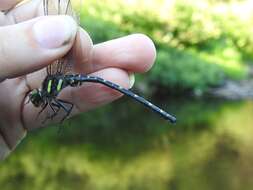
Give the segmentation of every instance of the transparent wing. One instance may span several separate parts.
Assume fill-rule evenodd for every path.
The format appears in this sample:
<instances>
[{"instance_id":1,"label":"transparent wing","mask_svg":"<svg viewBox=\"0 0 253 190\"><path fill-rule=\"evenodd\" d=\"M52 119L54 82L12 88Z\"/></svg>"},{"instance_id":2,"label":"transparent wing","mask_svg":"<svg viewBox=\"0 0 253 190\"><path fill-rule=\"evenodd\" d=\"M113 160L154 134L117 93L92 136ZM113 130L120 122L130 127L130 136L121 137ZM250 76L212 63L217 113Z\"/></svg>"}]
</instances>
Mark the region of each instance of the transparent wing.
<instances>
[{"instance_id":1,"label":"transparent wing","mask_svg":"<svg viewBox=\"0 0 253 190\"><path fill-rule=\"evenodd\" d=\"M79 17L74 10L72 5L72 1L70 0L43 0L44 15L48 16L49 15L68 15L72 17L79 25L80 22ZM73 58L71 50L66 56L58 60L51 64L47 67L47 73L48 75L59 74L59 73L64 74L72 72L73 64L74 61ZM79 3L78 7L81 7L81 0L74 2L77 4Z\"/></svg>"},{"instance_id":2,"label":"transparent wing","mask_svg":"<svg viewBox=\"0 0 253 190\"><path fill-rule=\"evenodd\" d=\"M65 3L63 7L65 11L65 14L70 16L75 20L78 25L80 25L80 11L82 4L82 0L75 0L69 1L71 0L65 0ZM62 68L62 73L67 74L73 73L74 72L73 70L75 61L74 56L75 58L74 53L75 53L74 50L71 50L65 57L64 64ZM75 3L75 5L76 9L73 8L73 4L71 3Z\"/></svg>"},{"instance_id":3,"label":"transparent wing","mask_svg":"<svg viewBox=\"0 0 253 190\"><path fill-rule=\"evenodd\" d=\"M79 18L78 14L74 10L72 4L72 2L76 2L74 3L79 5L76 6L80 7L81 5L81 0L76 1L74 0L43 0L44 14L45 15L68 15L72 17L79 23Z\"/></svg>"}]
</instances>

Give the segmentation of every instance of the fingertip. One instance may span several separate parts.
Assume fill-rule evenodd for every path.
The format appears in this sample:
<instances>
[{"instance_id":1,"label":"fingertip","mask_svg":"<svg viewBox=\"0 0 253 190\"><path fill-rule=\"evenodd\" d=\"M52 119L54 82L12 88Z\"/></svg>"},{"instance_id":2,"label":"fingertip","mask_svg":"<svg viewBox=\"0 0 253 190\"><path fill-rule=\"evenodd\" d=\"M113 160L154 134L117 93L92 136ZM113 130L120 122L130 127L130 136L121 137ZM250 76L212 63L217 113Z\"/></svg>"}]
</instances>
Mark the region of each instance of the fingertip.
<instances>
[{"instance_id":1,"label":"fingertip","mask_svg":"<svg viewBox=\"0 0 253 190\"><path fill-rule=\"evenodd\" d=\"M132 34L131 37L132 37L134 42L137 43L136 46L139 47L140 51L138 52L141 54L143 66L142 68L142 72L146 72L149 71L155 62L156 58L156 48L154 43L152 39L146 35L144 34L136 33L138 34Z\"/></svg>"},{"instance_id":2,"label":"fingertip","mask_svg":"<svg viewBox=\"0 0 253 190\"><path fill-rule=\"evenodd\" d=\"M133 73L129 73L129 86L130 90L134 85L135 81L135 75Z\"/></svg>"},{"instance_id":3,"label":"fingertip","mask_svg":"<svg viewBox=\"0 0 253 190\"><path fill-rule=\"evenodd\" d=\"M127 36L101 43L94 46L92 57L92 64L94 65L94 69L98 70L110 67L116 67L135 73L140 73L147 72L153 65L155 61L156 57L156 49L154 44L152 40L147 36L143 34L134 34Z\"/></svg>"}]
</instances>

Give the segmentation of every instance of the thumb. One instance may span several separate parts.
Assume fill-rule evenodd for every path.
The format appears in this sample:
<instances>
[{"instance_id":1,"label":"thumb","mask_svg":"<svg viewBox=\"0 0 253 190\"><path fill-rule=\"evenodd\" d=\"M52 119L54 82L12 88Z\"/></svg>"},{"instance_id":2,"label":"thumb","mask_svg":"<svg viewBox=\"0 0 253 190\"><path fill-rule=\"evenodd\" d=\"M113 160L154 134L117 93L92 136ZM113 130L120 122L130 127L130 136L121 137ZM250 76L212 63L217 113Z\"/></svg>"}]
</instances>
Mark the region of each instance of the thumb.
<instances>
[{"instance_id":1,"label":"thumb","mask_svg":"<svg viewBox=\"0 0 253 190\"><path fill-rule=\"evenodd\" d=\"M0 27L0 81L9 78L20 76L40 69L46 66L50 63L59 58L65 55L70 49L73 45L77 29L77 26L75 22L71 17L67 16L48 16L46 17L41 17L22 23L14 25L4 27Z\"/></svg>"}]
</instances>

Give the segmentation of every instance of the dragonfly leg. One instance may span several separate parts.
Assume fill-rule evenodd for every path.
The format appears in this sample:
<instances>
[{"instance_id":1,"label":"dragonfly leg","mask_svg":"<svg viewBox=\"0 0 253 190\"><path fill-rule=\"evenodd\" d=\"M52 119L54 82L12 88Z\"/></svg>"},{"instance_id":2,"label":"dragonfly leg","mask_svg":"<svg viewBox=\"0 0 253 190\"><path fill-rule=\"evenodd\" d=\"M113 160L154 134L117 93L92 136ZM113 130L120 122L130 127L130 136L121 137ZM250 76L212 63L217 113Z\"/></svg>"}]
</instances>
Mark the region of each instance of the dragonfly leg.
<instances>
[{"instance_id":1,"label":"dragonfly leg","mask_svg":"<svg viewBox=\"0 0 253 190\"><path fill-rule=\"evenodd\" d=\"M65 110L67 113L62 120L63 121L69 116L73 109L74 105L74 104L71 103L64 100L58 99L59 102L64 105L65 103L65 105L69 105L70 107L66 109L68 110Z\"/></svg>"},{"instance_id":2,"label":"dragonfly leg","mask_svg":"<svg viewBox=\"0 0 253 190\"><path fill-rule=\"evenodd\" d=\"M60 108L64 108L63 109L66 113L66 114L62 119L60 122L62 123L70 114L72 110L74 105L72 103L59 99L55 99L53 103L54 106L58 107L57 113L58 111L59 113ZM62 128L62 124L59 128L58 133L60 133ZM70 105L70 108L68 108L64 105Z\"/></svg>"},{"instance_id":3,"label":"dragonfly leg","mask_svg":"<svg viewBox=\"0 0 253 190\"><path fill-rule=\"evenodd\" d=\"M52 109L54 113L50 116L51 121L56 115L57 115L60 110L60 106L56 104L55 105L52 101L52 103L49 103L50 108Z\"/></svg>"},{"instance_id":4,"label":"dragonfly leg","mask_svg":"<svg viewBox=\"0 0 253 190\"><path fill-rule=\"evenodd\" d=\"M37 115L37 120L40 115L46 108L48 106L48 102L46 102L43 106L39 113Z\"/></svg>"},{"instance_id":5,"label":"dragonfly leg","mask_svg":"<svg viewBox=\"0 0 253 190\"><path fill-rule=\"evenodd\" d=\"M50 115L49 115L44 119L42 123L44 123L42 124L46 123L47 120L50 119L52 120L57 114L59 112L60 108L60 106L56 105L55 106L52 102L48 102L47 106L48 104L54 113ZM55 108L56 106L57 110Z\"/></svg>"},{"instance_id":6,"label":"dragonfly leg","mask_svg":"<svg viewBox=\"0 0 253 190\"><path fill-rule=\"evenodd\" d=\"M49 104L51 108L54 112L50 117L51 121L55 116L56 118L56 116L62 107L62 105L58 104L57 101L56 102L52 102ZM60 133L61 129L61 125L58 130L58 133ZM56 107L57 110L55 110Z\"/></svg>"},{"instance_id":7,"label":"dragonfly leg","mask_svg":"<svg viewBox=\"0 0 253 190\"><path fill-rule=\"evenodd\" d=\"M63 122L70 114L73 108L73 104L69 102L63 100L57 99L54 100L54 101L57 106L58 104L58 107L63 108L63 109L66 113L66 115L62 118L61 122ZM70 105L70 108L68 108L64 105Z\"/></svg>"}]
</instances>

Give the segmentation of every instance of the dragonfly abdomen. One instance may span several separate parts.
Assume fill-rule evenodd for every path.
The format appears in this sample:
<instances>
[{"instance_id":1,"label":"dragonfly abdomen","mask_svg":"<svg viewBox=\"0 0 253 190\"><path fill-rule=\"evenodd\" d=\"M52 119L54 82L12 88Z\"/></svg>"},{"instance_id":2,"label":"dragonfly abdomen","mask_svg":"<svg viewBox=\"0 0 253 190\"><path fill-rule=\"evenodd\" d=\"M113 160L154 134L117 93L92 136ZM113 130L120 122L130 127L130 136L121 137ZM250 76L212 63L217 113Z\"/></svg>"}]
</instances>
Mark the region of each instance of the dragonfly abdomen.
<instances>
[{"instance_id":1,"label":"dragonfly abdomen","mask_svg":"<svg viewBox=\"0 0 253 190\"><path fill-rule=\"evenodd\" d=\"M67 75L65 76L66 84L70 86L74 87L82 85L82 83L87 82L99 83L104 85L110 88L120 92L125 95L144 105L146 107L157 113L162 117L167 120L168 120L173 123L177 122L176 121L176 118L160 108L148 101L142 97L132 92L131 90L124 88L121 86L111 82L99 77L86 75L79 74L81 75Z\"/></svg>"}]
</instances>

